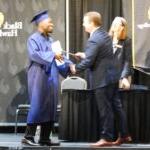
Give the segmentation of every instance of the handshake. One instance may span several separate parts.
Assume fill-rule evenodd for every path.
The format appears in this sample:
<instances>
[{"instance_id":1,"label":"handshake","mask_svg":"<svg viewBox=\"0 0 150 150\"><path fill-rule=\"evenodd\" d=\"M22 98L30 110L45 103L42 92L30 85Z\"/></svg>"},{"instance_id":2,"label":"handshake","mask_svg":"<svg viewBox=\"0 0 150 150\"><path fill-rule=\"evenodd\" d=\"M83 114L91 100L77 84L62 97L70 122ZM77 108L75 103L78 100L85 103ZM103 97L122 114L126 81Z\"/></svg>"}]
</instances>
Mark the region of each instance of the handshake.
<instances>
[{"instance_id":1,"label":"handshake","mask_svg":"<svg viewBox=\"0 0 150 150\"><path fill-rule=\"evenodd\" d=\"M80 52L78 52L74 54L73 55L76 60L81 60L86 58L85 53ZM55 52L55 59L61 62L63 62L63 58L64 60L62 53L61 52L57 52L56 54ZM71 74L75 75L77 71L76 72L75 64L71 64L69 65L71 73Z\"/></svg>"},{"instance_id":2,"label":"handshake","mask_svg":"<svg viewBox=\"0 0 150 150\"><path fill-rule=\"evenodd\" d=\"M60 41L57 41L53 42L51 46L52 48L52 50L55 54L55 59L61 63L65 62L64 61L64 58L62 53L63 51L62 47L61 46ZM85 57L85 53L79 52L78 52L74 54L72 53L68 53L75 58L77 60L85 59L86 55ZM75 64L70 64L70 70L73 75L76 74Z\"/></svg>"},{"instance_id":3,"label":"handshake","mask_svg":"<svg viewBox=\"0 0 150 150\"><path fill-rule=\"evenodd\" d=\"M75 59L80 60L85 59L86 58L85 53L79 52L78 52L74 54ZM76 72L75 64L70 64L70 70L73 75L75 75L77 71Z\"/></svg>"}]
</instances>

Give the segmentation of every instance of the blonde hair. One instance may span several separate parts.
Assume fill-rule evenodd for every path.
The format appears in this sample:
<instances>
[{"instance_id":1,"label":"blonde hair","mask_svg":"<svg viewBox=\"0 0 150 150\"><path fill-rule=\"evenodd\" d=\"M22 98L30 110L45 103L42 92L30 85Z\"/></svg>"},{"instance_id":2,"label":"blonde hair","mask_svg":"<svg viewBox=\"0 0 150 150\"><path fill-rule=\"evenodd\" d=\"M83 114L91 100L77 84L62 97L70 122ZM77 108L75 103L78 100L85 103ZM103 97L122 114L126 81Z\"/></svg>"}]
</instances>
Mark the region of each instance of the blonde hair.
<instances>
[{"instance_id":1,"label":"blonde hair","mask_svg":"<svg viewBox=\"0 0 150 150\"><path fill-rule=\"evenodd\" d=\"M102 22L102 18L100 13L93 11L89 11L91 12L87 12L84 16L85 18L87 16L88 17L90 22L93 22L95 26L101 26Z\"/></svg>"},{"instance_id":2,"label":"blonde hair","mask_svg":"<svg viewBox=\"0 0 150 150\"><path fill-rule=\"evenodd\" d=\"M119 24L122 28L121 32L118 36L118 40L122 40L126 39L127 35L127 21L122 17L115 17L115 19L113 21L109 31L109 34L113 39L114 35L115 30L114 32L115 26Z\"/></svg>"}]
</instances>

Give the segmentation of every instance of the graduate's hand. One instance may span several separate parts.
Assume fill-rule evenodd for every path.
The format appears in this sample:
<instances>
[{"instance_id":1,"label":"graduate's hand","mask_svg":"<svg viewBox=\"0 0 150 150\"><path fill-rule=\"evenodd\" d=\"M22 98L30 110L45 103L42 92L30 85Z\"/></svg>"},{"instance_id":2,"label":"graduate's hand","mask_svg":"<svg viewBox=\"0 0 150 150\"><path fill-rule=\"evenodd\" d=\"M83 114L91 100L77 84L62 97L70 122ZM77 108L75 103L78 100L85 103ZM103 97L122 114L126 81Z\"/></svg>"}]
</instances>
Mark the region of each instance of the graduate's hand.
<instances>
[{"instance_id":1,"label":"graduate's hand","mask_svg":"<svg viewBox=\"0 0 150 150\"><path fill-rule=\"evenodd\" d=\"M61 53L56 53L55 55L55 59L56 59L61 62L63 61L63 57Z\"/></svg>"},{"instance_id":2,"label":"graduate's hand","mask_svg":"<svg viewBox=\"0 0 150 150\"><path fill-rule=\"evenodd\" d=\"M77 52L76 54L75 52L75 57L77 60L80 59L85 59L86 57L85 53L81 52Z\"/></svg>"},{"instance_id":3,"label":"graduate's hand","mask_svg":"<svg viewBox=\"0 0 150 150\"><path fill-rule=\"evenodd\" d=\"M130 84L127 78L123 78L121 81L121 88L126 89L124 90L129 90L130 88Z\"/></svg>"},{"instance_id":4,"label":"graduate's hand","mask_svg":"<svg viewBox=\"0 0 150 150\"><path fill-rule=\"evenodd\" d=\"M75 64L70 64L70 70L73 75L76 74Z\"/></svg>"}]
</instances>

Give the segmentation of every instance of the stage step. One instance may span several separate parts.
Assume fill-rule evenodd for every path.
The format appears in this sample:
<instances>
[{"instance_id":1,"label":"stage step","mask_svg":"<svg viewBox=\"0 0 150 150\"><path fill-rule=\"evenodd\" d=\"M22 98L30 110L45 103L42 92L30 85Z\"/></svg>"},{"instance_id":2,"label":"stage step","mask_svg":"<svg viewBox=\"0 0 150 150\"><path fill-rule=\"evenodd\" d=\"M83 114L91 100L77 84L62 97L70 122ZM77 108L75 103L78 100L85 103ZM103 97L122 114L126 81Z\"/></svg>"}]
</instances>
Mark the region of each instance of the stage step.
<instances>
[{"instance_id":1,"label":"stage step","mask_svg":"<svg viewBox=\"0 0 150 150\"><path fill-rule=\"evenodd\" d=\"M142 147L144 148L140 147L142 148L138 147L134 147L132 148L126 147L114 147L106 148L108 147L98 148L92 148L88 147L90 148L81 147L83 148L79 147L13 147L9 146L11 147L0 147L0 150L146 150L150 149L150 147L144 147L146 148Z\"/></svg>"},{"instance_id":2,"label":"stage step","mask_svg":"<svg viewBox=\"0 0 150 150\"><path fill-rule=\"evenodd\" d=\"M150 144L124 144L120 146L113 147L109 147L93 148L89 147L89 146L88 142L87 144L73 143L75 144L71 143L73 144L69 143L65 143L67 144L62 143L60 147L52 147L51 150L116 150L114 149L119 150L134 150L132 149L137 150L146 150L150 149Z\"/></svg>"},{"instance_id":3,"label":"stage step","mask_svg":"<svg viewBox=\"0 0 150 150\"><path fill-rule=\"evenodd\" d=\"M76 143L76 145L72 145L67 143L65 144L60 145L62 146L55 147L39 146L34 147L32 146L15 145L15 143L9 142L7 142L8 144L4 146L0 146L0 150L146 150L150 149L150 145L142 144L132 144L124 145L116 147L106 147L96 148L92 148L88 146L82 146L85 144L81 145L80 143Z\"/></svg>"},{"instance_id":4,"label":"stage step","mask_svg":"<svg viewBox=\"0 0 150 150\"><path fill-rule=\"evenodd\" d=\"M16 134L18 135L12 134L0 134L0 150L116 150L146 150L150 149L150 144L122 144L121 146L115 147L108 147L96 148L92 148L88 145L90 145L90 143L73 142L69 142L59 141L61 142L60 146L54 147L48 147L38 146L36 147L28 146L21 144L21 139L23 138L24 134ZM58 142L58 136L53 134L52 141L57 142Z\"/></svg>"}]
</instances>

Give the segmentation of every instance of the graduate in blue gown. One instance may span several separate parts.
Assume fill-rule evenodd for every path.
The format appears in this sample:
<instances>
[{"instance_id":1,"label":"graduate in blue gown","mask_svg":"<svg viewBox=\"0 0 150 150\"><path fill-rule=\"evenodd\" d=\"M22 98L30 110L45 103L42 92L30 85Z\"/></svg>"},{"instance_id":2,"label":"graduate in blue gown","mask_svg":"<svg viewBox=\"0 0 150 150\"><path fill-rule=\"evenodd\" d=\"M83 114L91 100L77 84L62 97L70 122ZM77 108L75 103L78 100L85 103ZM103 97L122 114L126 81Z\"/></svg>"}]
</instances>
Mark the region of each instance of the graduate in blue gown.
<instances>
[{"instance_id":1,"label":"graduate in blue gown","mask_svg":"<svg viewBox=\"0 0 150 150\"><path fill-rule=\"evenodd\" d=\"M33 33L28 39L27 44L28 54L30 63L28 69L28 84L29 98L31 106L28 114L27 121L27 126L24 138L23 138L22 142L31 145L37 145L34 140L35 133L37 125L41 125L41 130L39 144L42 145L49 145L49 146L53 145L49 138L52 128L56 118L56 113L58 98L59 73L64 77L65 77L69 74L71 62L64 57L61 53L56 53L52 51L51 45L53 40L49 34L53 31L53 24L51 19L48 15L48 11L43 11L34 16L31 22L34 22L37 26L37 32ZM57 61L60 61L60 64L58 65Z\"/></svg>"}]
</instances>

